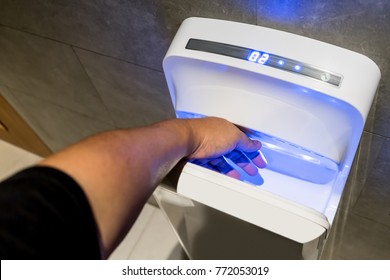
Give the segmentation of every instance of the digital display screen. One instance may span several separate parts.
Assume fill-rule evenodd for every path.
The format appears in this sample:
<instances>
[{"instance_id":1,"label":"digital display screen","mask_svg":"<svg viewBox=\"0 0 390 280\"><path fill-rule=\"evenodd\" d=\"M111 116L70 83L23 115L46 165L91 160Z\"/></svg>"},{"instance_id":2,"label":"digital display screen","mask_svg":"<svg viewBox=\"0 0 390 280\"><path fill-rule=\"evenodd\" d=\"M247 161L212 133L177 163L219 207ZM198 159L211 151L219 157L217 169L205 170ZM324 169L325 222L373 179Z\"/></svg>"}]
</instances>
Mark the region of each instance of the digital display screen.
<instances>
[{"instance_id":1,"label":"digital display screen","mask_svg":"<svg viewBox=\"0 0 390 280\"><path fill-rule=\"evenodd\" d=\"M269 58L269 54L265 53L262 53L258 51L252 51L248 57L248 61L256 62L261 64L265 64L268 60Z\"/></svg>"},{"instance_id":2,"label":"digital display screen","mask_svg":"<svg viewBox=\"0 0 390 280\"><path fill-rule=\"evenodd\" d=\"M324 70L314 66L288 58L265 52L248 48L227 44L205 40L193 39L189 39L185 49L187 49L212 53L231 57L259 64L265 66L271 67L305 76L336 86L340 86L343 77L330 71Z\"/></svg>"}]
</instances>

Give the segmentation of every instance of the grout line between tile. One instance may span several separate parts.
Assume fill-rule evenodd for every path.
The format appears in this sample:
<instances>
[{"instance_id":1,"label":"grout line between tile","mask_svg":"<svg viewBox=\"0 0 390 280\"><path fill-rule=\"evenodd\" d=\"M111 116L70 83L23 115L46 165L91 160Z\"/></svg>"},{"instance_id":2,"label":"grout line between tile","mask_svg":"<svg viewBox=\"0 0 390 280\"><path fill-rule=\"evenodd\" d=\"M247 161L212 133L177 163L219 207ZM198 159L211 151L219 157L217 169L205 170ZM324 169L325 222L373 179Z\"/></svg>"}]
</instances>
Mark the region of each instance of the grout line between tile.
<instances>
[{"instance_id":1,"label":"grout line between tile","mask_svg":"<svg viewBox=\"0 0 390 280\"><path fill-rule=\"evenodd\" d=\"M74 46L71 46L71 48L76 58L84 72L90 83L96 92L108 115L109 115L111 123L110 124L115 126L116 128L117 126L117 124L115 122L111 112L104 101L100 92L94 83L91 77L85 67L82 61L77 53Z\"/></svg>"},{"instance_id":2,"label":"grout line between tile","mask_svg":"<svg viewBox=\"0 0 390 280\"><path fill-rule=\"evenodd\" d=\"M15 90L21 93L30 97L50 104L56 106L60 108L82 116L91 120L98 121L102 123L104 123L108 125L113 125L113 123L110 123L100 119L94 118L86 114L73 110L72 109L53 102L49 100L43 98L30 95L30 94L23 90L16 89L12 87L6 86L8 90L17 101L18 103L18 107L20 106L23 111L25 111L23 106L24 106L17 96L18 95L13 92ZM21 113L16 106L14 109L18 111L18 113L22 115L22 111ZM28 125L32 126L30 123ZM27 119L26 117L26 121L28 121Z\"/></svg>"},{"instance_id":3,"label":"grout line between tile","mask_svg":"<svg viewBox=\"0 0 390 280\"><path fill-rule=\"evenodd\" d=\"M0 27L3 27L11 29L19 32L23 32L33 36L52 41L61 44L69 46L73 48L77 48L82 50L87 51L103 56L113 59L131 64L140 67L154 71L161 73L162 73L162 71L158 69L139 64L132 61L130 61L113 56L88 49L69 43L56 39L41 35L28 30L17 28L10 26L2 24L0 24Z\"/></svg>"},{"instance_id":4,"label":"grout line between tile","mask_svg":"<svg viewBox=\"0 0 390 280\"><path fill-rule=\"evenodd\" d=\"M143 65L130 61L116 57L109 55L97 52L93 50L87 49L82 47L69 44L65 43L62 44L66 44L74 48L89 52L109 58L126 63L128 63L138 67L140 67L153 71L160 73L164 73L161 70Z\"/></svg>"},{"instance_id":5,"label":"grout line between tile","mask_svg":"<svg viewBox=\"0 0 390 280\"><path fill-rule=\"evenodd\" d=\"M371 135L381 137L386 139L390 139L390 136L386 136L381 134L369 131L363 130L363 132L364 132Z\"/></svg>"}]
</instances>

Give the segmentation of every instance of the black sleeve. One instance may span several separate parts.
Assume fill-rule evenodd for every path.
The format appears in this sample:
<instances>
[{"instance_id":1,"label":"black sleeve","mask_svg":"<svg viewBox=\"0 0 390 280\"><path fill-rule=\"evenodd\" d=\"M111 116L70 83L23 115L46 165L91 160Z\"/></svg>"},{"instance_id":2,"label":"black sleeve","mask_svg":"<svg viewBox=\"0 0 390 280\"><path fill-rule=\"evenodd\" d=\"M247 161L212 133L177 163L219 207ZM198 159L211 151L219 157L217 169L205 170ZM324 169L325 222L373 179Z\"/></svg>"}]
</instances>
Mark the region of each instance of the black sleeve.
<instances>
[{"instance_id":1,"label":"black sleeve","mask_svg":"<svg viewBox=\"0 0 390 280\"><path fill-rule=\"evenodd\" d=\"M68 175L58 170L47 167L31 167L20 172L0 183L0 259L101 259L97 226L90 206L86 196L78 184Z\"/></svg>"}]
</instances>

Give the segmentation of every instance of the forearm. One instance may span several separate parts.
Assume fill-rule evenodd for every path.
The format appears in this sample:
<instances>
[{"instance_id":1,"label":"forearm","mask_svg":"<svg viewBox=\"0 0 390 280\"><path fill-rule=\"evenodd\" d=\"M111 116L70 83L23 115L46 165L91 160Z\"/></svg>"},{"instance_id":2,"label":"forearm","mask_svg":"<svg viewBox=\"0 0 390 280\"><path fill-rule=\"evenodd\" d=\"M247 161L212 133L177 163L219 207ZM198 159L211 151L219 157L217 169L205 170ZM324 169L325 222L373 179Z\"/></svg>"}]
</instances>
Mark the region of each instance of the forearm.
<instances>
[{"instance_id":1,"label":"forearm","mask_svg":"<svg viewBox=\"0 0 390 280\"><path fill-rule=\"evenodd\" d=\"M190 130L184 120L173 120L138 129L119 130L104 133L91 137L56 154L44 160L41 164L55 167L64 171L74 178L81 186L89 199L100 231L103 250L107 256L114 248L136 219L140 210L159 182L181 158L191 153L192 145Z\"/></svg>"},{"instance_id":2,"label":"forearm","mask_svg":"<svg viewBox=\"0 0 390 280\"><path fill-rule=\"evenodd\" d=\"M217 118L182 120L176 119L162 122L142 128L112 131L93 136L45 159L40 164L54 167L67 173L77 181L84 191L91 205L100 232L104 257L108 256L133 224L147 199L152 193L157 185L178 161L184 157L197 158L206 158L219 156L235 149L248 152L258 150L261 146L260 142L251 140L231 123L223 119Z\"/></svg>"}]
</instances>

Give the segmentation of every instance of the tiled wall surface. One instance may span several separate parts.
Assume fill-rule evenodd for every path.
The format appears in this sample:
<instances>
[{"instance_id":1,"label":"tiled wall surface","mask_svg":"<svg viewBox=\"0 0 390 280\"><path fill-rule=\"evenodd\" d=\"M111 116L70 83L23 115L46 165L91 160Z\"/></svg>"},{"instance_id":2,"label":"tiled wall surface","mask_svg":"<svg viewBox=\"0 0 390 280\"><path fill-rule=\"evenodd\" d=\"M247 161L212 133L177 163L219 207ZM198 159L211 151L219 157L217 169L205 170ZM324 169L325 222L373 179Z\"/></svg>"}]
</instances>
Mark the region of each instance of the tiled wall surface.
<instances>
[{"instance_id":1,"label":"tiled wall surface","mask_svg":"<svg viewBox=\"0 0 390 280\"><path fill-rule=\"evenodd\" d=\"M0 92L25 118L51 149L55 151L90 134L113 128L139 126L174 116L161 65L163 57L180 23L187 17L194 16L216 18L261 25L295 33L317 39L365 54L377 63L383 74L377 97L371 111L337 219L323 257L339 259L366 259L390 258L390 141L390 2L384 0L330 1L216 0L127 0L54 1L34 0L0 0Z\"/></svg>"}]
</instances>

